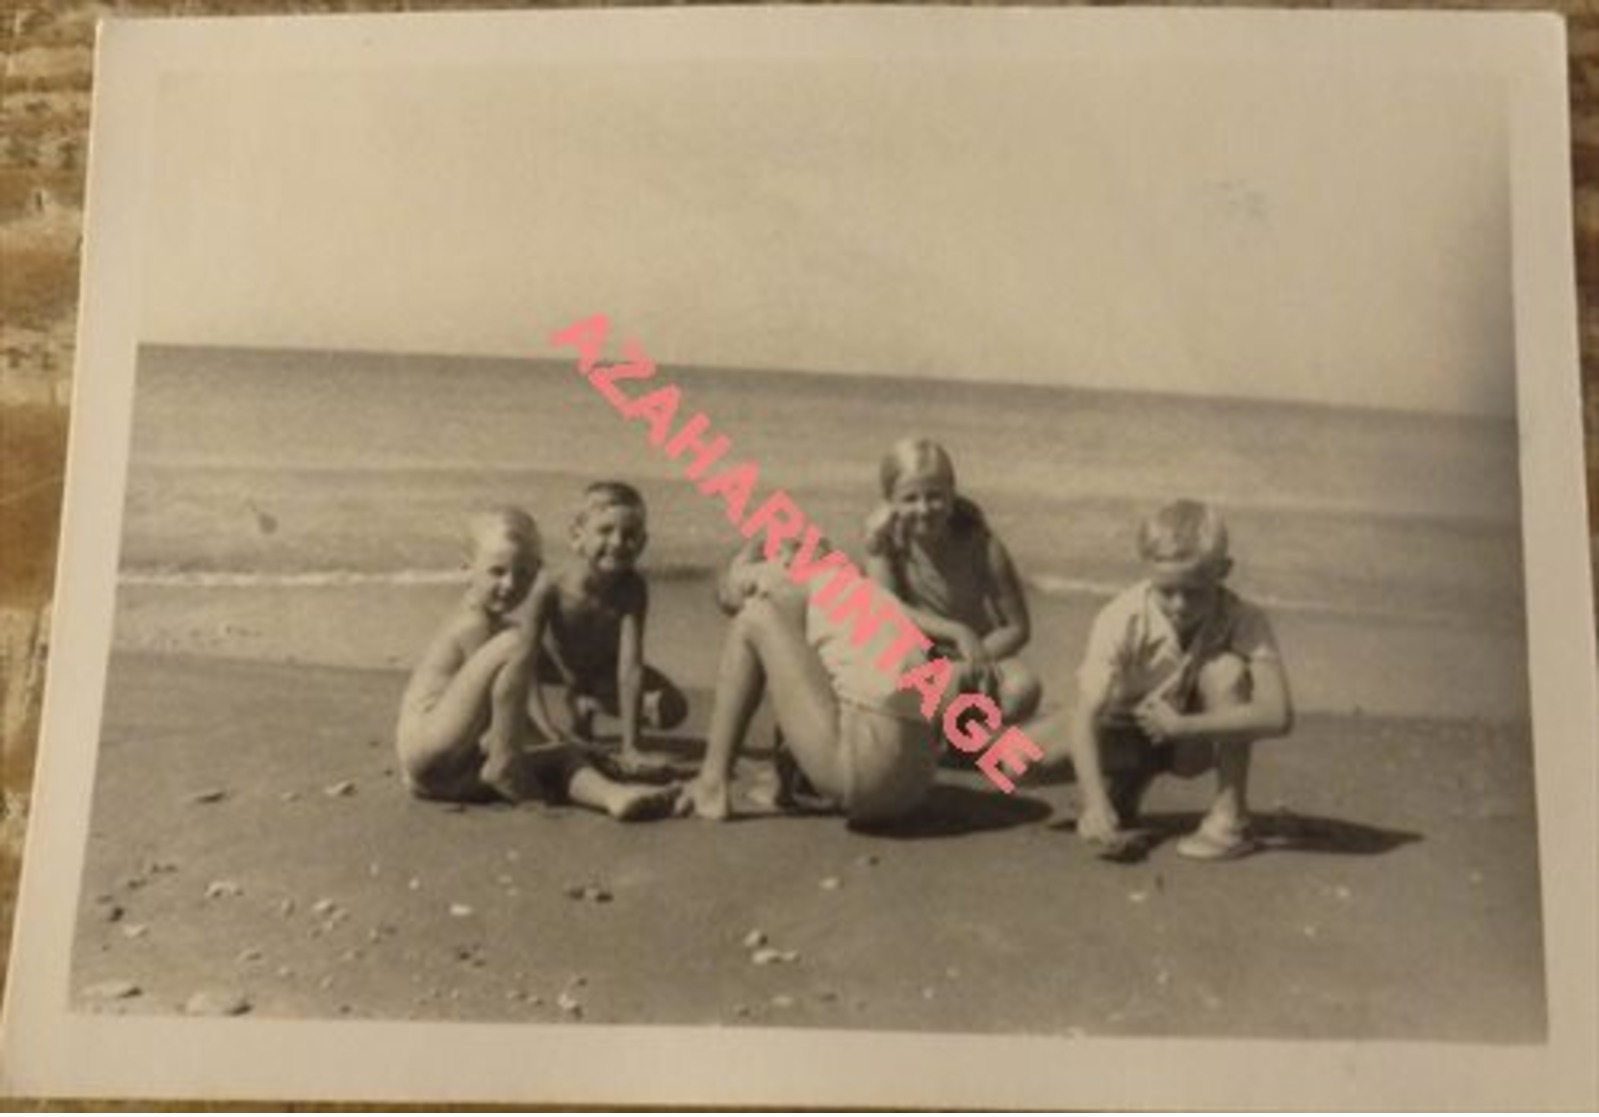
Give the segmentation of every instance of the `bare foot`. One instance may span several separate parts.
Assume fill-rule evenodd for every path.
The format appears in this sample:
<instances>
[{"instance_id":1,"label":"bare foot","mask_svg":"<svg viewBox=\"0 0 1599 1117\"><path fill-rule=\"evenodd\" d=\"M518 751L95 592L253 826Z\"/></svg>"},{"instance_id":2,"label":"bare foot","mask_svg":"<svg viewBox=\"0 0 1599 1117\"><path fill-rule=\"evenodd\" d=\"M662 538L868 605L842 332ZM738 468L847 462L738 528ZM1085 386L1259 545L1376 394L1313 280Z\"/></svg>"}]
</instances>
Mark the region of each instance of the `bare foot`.
<instances>
[{"instance_id":1,"label":"bare foot","mask_svg":"<svg viewBox=\"0 0 1599 1117\"><path fill-rule=\"evenodd\" d=\"M479 772L479 779L497 794L511 803L520 802L526 795L519 778L521 768L519 752L509 749L497 749L489 755Z\"/></svg>"},{"instance_id":2,"label":"bare foot","mask_svg":"<svg viewBox=\"0 0 1599 1117\"><path fill-rule=\"evenodd\" d=\"M679 788L673 785L659 787L647 786L628 786L616 793L607 805L612 817L620 821L642 821L661 818L673 814L679 799Z\"/></svg>"},{"instance_id":3,"label":"bare foot","mask_svg":"<svg viewBox=\"0 0 1599 1117\"><path fill-rule=\"evenodd\" d=\"M1124 864L1137 864L1149 856L1151 844L1149 831L1134 829L1119 829L1110 837L1090 843L1095 850L1096 855L1100 860Z\"/></svg>"},{"instance_id":4,"label":"bare foot","mask_svg":"<svg viewBox=\"0 0 1599 1117\"><path fill-rule=\"evenodd\" d=\"M748 802L764 812L773 813L781 812L790 805L790 801L778 776L770 767L759 769L753 781L747 790L745 797Z\"/></svg>"},{"instance_id":5,"label":"bare foot","mask_svg":"<svg viewBox=\"0 0 1599 1117\"><path fill-rule=\"evenodd\" d=\"M630 779L659 780L680 774L670 760L662 757L654 756L635 750L621 750L614 757L614 767L622 777Z\"/></svg>"},{"instance_id":6,"label":"bare foot","mask_svg":"<svg viewBox=\"0 0 1599 1117\"><path fill-rule=\"evenodd\" d=\"M692 816L712 821L724 821L731 815L729 790L725 782L711 782L696 778L677 790L674 812L678 817Z\"/></svg>"}]
</instances>

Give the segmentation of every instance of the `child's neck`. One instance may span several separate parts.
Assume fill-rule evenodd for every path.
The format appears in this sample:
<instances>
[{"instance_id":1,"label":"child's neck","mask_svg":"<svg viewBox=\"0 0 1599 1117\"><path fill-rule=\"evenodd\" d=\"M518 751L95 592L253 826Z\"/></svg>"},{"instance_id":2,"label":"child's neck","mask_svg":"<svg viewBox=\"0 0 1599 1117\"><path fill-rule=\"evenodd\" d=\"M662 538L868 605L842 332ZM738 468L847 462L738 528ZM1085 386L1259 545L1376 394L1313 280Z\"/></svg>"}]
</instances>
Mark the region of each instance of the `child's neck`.
<instances>
[{"instance_id":1,"label":"child's neck","mask_svg":"<svg viewBox=\"0 0 1599 1117\"><path fill-rule=\"evenodd\" d=\"M610 590L619 584L632 573L632 569L607 572L585 564L578 572L578 582L585 591L600 593Z\"/></svg>"}]
</instances>

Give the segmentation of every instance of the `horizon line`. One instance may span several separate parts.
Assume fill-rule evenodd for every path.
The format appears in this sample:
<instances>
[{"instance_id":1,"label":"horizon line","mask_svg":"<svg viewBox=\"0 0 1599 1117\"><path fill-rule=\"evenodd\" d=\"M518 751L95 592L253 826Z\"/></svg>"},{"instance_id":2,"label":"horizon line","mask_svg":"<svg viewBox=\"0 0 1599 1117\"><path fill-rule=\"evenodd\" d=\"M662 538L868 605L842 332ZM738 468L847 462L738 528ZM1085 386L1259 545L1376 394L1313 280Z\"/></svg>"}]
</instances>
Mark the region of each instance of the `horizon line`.
<instances>
[{"instance_id":1,"label":"horizon line","mask_svg":"<svg viewBox=\"0 0 1599 1117\"><path fill-rule=\"evenodd\" d=\"M745 366L659 359L656 364L663 370L678 368L707 373L761 373L816 378L885 380L911 382L930 381L941 384L1028 390L1059 391L1127 397L1176 397L1186 400L1317 411L1360 412L1425 419L1455 419L1517 426L1520 408L1511 412L1475 410L1426 409L1366 402L1342 402L1184 390L1180 388L1146 388L1035 381L871 370L811 369L776 366ZM313 346L170 341L147 339L136 342L136 349L207 350L266 353L294 353L382 358L444 359L499 362L522 361L544 365L570 365L572 359L529 354L364 348L357 346Z\"/></svg>"}]
</instances>

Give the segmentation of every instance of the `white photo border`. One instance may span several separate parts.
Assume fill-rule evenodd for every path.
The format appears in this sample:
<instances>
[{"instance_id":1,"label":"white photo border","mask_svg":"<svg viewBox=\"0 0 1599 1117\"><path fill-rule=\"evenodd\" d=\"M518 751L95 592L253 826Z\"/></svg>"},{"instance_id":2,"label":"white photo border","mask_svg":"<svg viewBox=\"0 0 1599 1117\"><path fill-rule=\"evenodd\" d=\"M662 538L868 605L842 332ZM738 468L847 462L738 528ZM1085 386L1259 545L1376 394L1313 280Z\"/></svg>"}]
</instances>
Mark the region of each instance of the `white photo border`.
<instances>
[{"instance_id":1,"label":"white photo border","mask_svg":"<svg viewBox=\"0 0 1599 1117\"><path fill-rule=\"evenodd\" d=\"M5 1006L3 1088L17 1096L51 1096L828 1106L1450 1108L1590 1107L1599 1102L1595 900L1599 880L1599 712L1582 450L1563 24L1557 16L1520 13L1374 13L838 7L650 10L107 22L97 55L80 330L62 543L36 787ZM114 604L140 316L138 293L127 279L150 246L140 225L150 181L158 90L166 73L230 66L286 73L310 67L464 66L697 57L938 55L950 51L1061 58L1112 55L1154 66L1171 59L1370 60L1502 74L1511 98L1513 271L1527 599L1549 1030L1545 1044L1508 1046L1366 1041L1310 1042L1076 1039L791 1030L135 1018L69 1012L70 948L88 830Z\"/></svg>"}]
</instances>

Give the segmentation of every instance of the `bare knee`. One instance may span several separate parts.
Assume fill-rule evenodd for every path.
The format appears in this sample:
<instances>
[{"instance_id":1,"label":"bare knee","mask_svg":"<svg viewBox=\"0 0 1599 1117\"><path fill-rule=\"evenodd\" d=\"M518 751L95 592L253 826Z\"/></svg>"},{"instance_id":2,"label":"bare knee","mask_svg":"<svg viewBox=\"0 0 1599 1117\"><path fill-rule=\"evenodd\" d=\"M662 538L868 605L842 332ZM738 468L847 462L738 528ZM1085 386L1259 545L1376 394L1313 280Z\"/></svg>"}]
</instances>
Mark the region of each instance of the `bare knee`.
<instances>
[{"instance_id":1,"label":"bare knee","mask_svg":"<svg viewBox=\"0 0 1599 1117\"><path fill-rule=\"evenodd\" d=\"M767 597L758 597L750 600L741 610L734 621L733 632L735 637L754 645L776 632L798 628L803 629L803 613L795 611L791 603Z\"/></svg>"},{"instance_id":2,"label":"bare knee","mask_svg":"<svg viewBox=\"0 0 1599 1117\"><path fill-rule=\"evenodd\" d=\"M1201 667L1197 681L1197 690L1201 707L1206 710L1216 710L1247 704L1252 696L1252 681L1248 665L1244 659L1232 653L1224 653L1209 660Z\"/></svg>"},{"instance_id":3,"label":"bare knee","mask_svg":"<svg viewBox=\"0 0 1599 1117\"><path fill-rule=\"evenodd\" d=\"M1032 716L1038 709L1042 696L1042 683L1032 671L1017 661L1013 661L1005 665L999 689L998 698L1007 721L1013 723L1024 721Z\"/></svg>"},{"instance_id":4,"label":"bare knee","mask_svg":"<svg viewBox=\"0 0 1599 1117\"><path fill-rule=\"evenodd\" d=\"M777 623L777 613L770 601L763 598L751 598L734 617L729 632L729 638L745 644L754 644L762 631L769 629Z\"/></svg>"}]
</instances>

